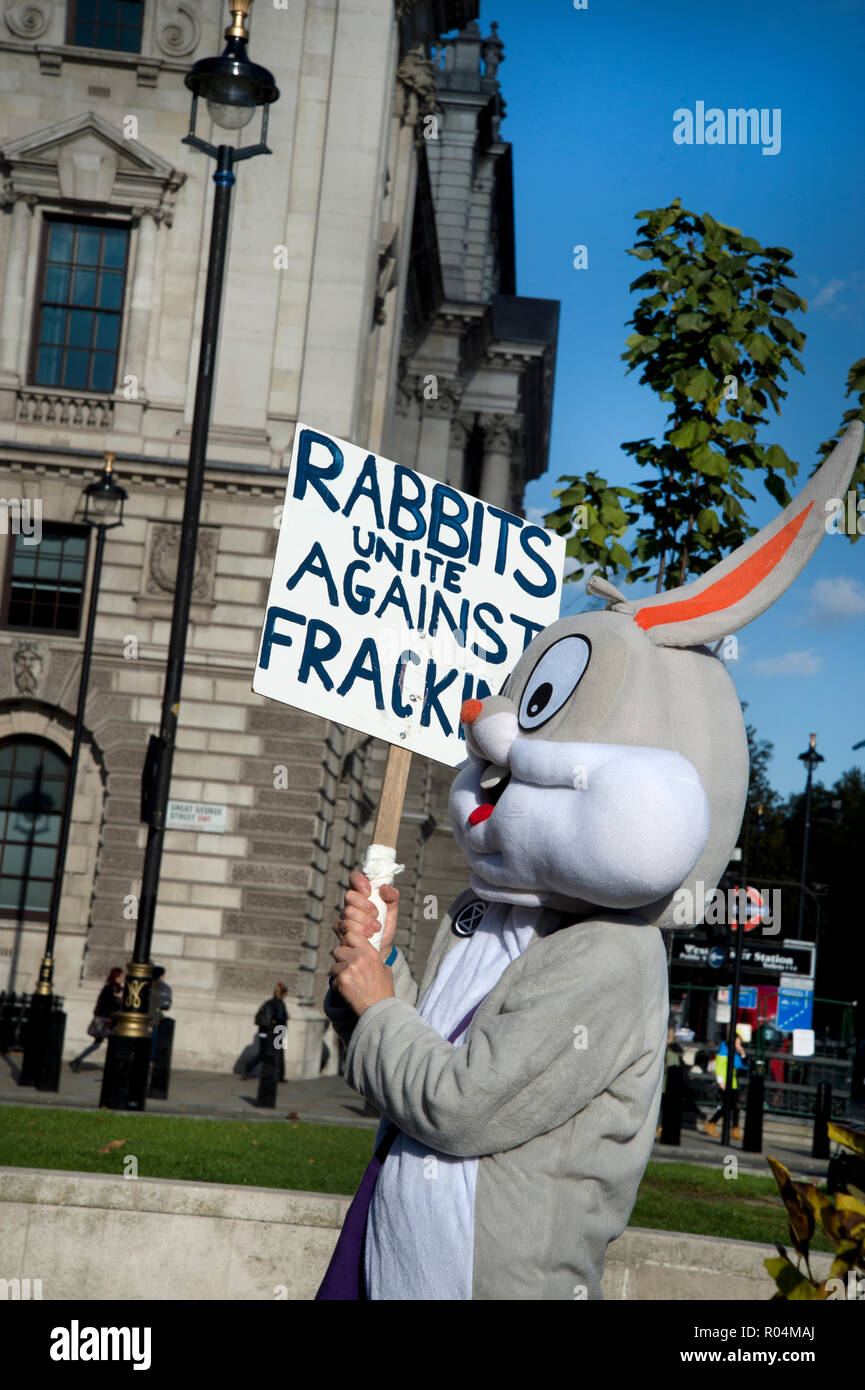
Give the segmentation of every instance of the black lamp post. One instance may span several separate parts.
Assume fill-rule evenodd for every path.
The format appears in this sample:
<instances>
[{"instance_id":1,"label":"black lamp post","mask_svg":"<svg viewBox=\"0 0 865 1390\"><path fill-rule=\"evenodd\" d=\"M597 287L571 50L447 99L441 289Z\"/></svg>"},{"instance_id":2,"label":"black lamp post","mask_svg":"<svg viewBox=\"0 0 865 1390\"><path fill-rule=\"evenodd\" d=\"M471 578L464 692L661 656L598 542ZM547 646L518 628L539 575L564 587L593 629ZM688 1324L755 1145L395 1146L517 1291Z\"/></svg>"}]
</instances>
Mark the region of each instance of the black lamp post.
<instances>
[{"instance_id":1,"label":"black lamp post","mask_svg":"<svg viewBox=\"0 0 865 1390\"><path fill-rule=\"evenodd\" d=\"M74 730L55 869L55 890L52 897L46 943L37 986L31 1000L19 1085L35 1085L37 1090L57 1091L66 1017L57 1010L53 990L54 950L71 821L88 688L106 532L122 524L126 492L113 478L114 453L106 453L104 470L98 479L84 489L84 521L96 531L96 542Z\"/></svg>"},{"instance_id":2,"label":"black lamp post","mask_svg":"<svg viewBox=\"0 0 865 1390\"><path fill-rule=\"evenodd\" d=\"M801 940L803 931L807 868L810 829L813 773L824 759L816 750L817 734L810 734L809 750L797 756L807 765L807 776L805 797L803 847L800 877L800 888L797 931L797 939Z\"/></svg>"},{"instance_id":3,"label":"black lamp post","mask_svg":"<svg viewBox=\"0 0 865 1390\"><path fill-rule=\"evenodd\" d=\"M268 106L280 96L271 73L248 59L246 47L249 36L245 25L253 0L231 0L232 23L224 33L228 44L220 57L198 61L184 79L193 94L189 132L182 141L216 159L214 203L195 398L176 584L159 734L150 739L142 780L142 818L148 826L133 961L128 965L123 1004L109 1040L100 1104L111 1109L144 1110L149 1057L149 1004L152 970L150 953L165 829L165 820L175 744L195 562L206 453L214 381L234 163L261 154L271 153L266 143ZM195 135L198 100L204 98L214 124L233 132L246 126L260 106L262 113L259 143L239 149L227 144L213 145Z\"/></svg>"}]
</instances>

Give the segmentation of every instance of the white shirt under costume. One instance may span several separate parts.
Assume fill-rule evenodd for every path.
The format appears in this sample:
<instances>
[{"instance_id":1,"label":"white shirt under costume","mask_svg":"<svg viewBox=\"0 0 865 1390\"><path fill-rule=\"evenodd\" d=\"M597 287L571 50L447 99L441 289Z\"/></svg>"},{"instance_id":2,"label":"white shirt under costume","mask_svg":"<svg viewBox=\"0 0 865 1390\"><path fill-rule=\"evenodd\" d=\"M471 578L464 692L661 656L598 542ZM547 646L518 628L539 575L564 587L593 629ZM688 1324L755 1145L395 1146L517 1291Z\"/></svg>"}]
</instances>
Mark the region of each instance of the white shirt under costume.
<instances>
[{"instance_id":1,"label":"white shirt under costume","mask_svg":"<svg viewBox=\"0 0 865 1390\"><path fill-rule=\"evenodd\" d=\"M365 1247L365 1280L370 1300L471 1300L473 1279L474 1211L478 1159L437 1153L401 1133L396 1139L379 1174L369 1211ZM494 987L509 964L527 948L541 910L490 903L474 935L461 940L447 953L427 994L417 1012L444 1039ZM465 1045L465 1031L453 1046Z\"/></svg>"}]
</instances>

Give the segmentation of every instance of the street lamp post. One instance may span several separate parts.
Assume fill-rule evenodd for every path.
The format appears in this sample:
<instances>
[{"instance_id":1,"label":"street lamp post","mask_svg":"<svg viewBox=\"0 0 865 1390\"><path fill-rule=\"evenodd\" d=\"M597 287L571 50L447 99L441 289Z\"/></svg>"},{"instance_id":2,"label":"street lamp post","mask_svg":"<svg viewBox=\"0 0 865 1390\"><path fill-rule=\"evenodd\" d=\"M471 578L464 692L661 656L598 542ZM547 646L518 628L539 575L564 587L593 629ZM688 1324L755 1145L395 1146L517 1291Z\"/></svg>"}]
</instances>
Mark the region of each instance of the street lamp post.
<instances>
[{"instance_id":1,"label":"street lamp post","mask_svg":"<svg viewBox=\"0 0 865 1390\"><path fill-rule=\"evenodd\" d=\"M804 910L810 828L813 772L824 759L816 750L817 735L813 732L810 736L809 750L797 756L807 765L807 774L805 800L803 846L800 879L800 888L797 931L797 938L801 941L804 921Z\"/></svg>"},{"instance_id":2,"label":"street lamp post","mask_svg":"<svg viewBox=\"0 0 865 1390\"><path fill-rule=\"evenodd\" d=\"M65 1017L57 1027L53 979L55 944L86 705L106 532L122 524L126 491L115 482L112 473L114 453L106 453L104 470L98 479L85 488L84 520L97 534L75 721L55 871L55 890L52 897L46 943L37 986L30 1004L19 1085L35 1085L37 1090L58 1091Z\"/></svg>"},{"instance_id":3,"label":"street lamp post","mask_svg":"<svg viewBox=\"0 0 865 1390\"><path fill-rule=\"evenodd\" d=\"M266 143L268 107L280 96L270 71L250 61L245 50L249 35L245 25L253 0L231 0L232 23L224 33L228 44L220 57L200 60L184 79L193 95L189 131L182 141L216 159L214 203L194 409L173 611L159 733L150 739L142 781L142 818L148 826L133 958L127 970L123 1004L109 1040L99 1105L115 1109L144 1110L150 1046L148 1031L152 967L150 953L165 829L165 820L175 744L193 580L216 359L234 164L257 155L271 153ZM260 106L262 115L259 143L238 149L226 144L214 146L195 135L198 101L203 96L214 124L233 132L246 126Z\"/></svg>"}]
</instances>

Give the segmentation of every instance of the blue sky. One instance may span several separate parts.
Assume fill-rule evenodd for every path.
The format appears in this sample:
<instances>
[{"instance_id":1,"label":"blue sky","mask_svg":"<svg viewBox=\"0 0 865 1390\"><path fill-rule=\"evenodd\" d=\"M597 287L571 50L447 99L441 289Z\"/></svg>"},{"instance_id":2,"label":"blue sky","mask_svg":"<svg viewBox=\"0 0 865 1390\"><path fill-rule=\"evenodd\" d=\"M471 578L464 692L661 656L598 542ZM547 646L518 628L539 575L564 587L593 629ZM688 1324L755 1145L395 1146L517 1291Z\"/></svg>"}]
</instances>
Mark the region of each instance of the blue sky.
<instances>
[{"instance_id":1,"label":"blue sky","mask_svg":"<svg viewBox=\"0 0 865 1390\"><path fill-rule=\"evenodd\" d=\"M638 209L667 205L677 195L690 210L707 212L767 245L783 245L794 251L792 287L809 301L808 313L792 316L808 338L801 355L806 375L790 371L783 411L761 430L761 443L778 442L800 465L800 483L809 475L819 443L833 434L852 399L843 398L849 366L865 354L865 182L863 178L865 7L860 0L741 2L696 8L690 0L588 0L588 10L574 10L572 0L481 0L482 32L496 19L506 52L499 74L508 112L501 133L514 146L517 291L562 301L549 472L527 489L525 508L546 511L558 476L595 469L615 483L634 483L640 473L619 447L623 441L662 433L664 408L620 359L636 298L627 286L646 267L623 252L635 241ZM830 535L783 599L739 634L739 659L727 665L760 736L775 743L772 783L783 795L804 785L798 756L815 730L827 785L851 765L865 766L864 750L850 751L865 734L865 543ZM700 101L708 107L781 108L781 147L777 155L763 155L759 146L686 146L673 143L673 111ZM759 483L749 519L763 525L779 510ZM564 611L580 611L585 600L582 583L566 585ZM572 247L588 247L588 270L574 270Z\"/></svg>"}]
</instances>

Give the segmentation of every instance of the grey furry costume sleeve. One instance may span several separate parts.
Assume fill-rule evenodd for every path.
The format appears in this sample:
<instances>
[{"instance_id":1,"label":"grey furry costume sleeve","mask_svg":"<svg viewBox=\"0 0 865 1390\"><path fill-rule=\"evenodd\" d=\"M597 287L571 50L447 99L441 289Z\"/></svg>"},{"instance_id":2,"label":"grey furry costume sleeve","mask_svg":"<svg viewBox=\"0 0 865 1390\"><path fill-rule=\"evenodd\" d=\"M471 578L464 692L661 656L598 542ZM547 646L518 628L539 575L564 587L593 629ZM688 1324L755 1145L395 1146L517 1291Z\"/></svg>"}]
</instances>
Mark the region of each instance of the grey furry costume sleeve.
<instances>
[{"instance_id":1,"label":"grey furry costume sleeve","mask_svg":"<svg viewBox=\"0 0 865 1390\"><path fill-rule=\"evenodd\" d=\"M635 1086L644 1075L649 1105L656 1085L655 1060L667 1017L665 954L659 931L643 924L627 925L618 920L591 919L535 941L507 971L473 1018L464 1047L453 1047L422 1021L406 996L381 1000L363 1013L352 1032L346 1062L346 1080L390 1117L404 1133L440 1152L458 1156L490 1154L517 1147L568 1122L630 1069Z\"/></svg>"}]
</instances>

